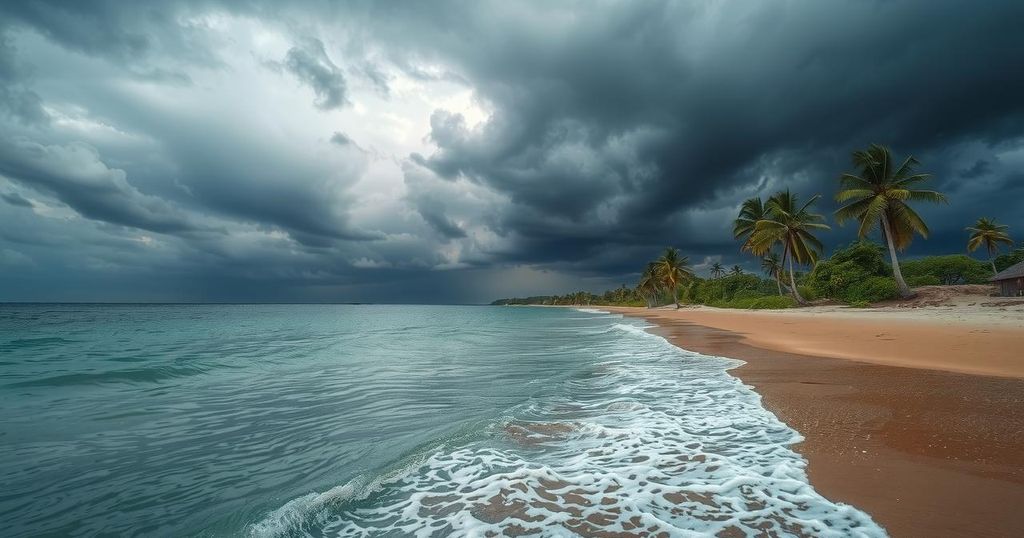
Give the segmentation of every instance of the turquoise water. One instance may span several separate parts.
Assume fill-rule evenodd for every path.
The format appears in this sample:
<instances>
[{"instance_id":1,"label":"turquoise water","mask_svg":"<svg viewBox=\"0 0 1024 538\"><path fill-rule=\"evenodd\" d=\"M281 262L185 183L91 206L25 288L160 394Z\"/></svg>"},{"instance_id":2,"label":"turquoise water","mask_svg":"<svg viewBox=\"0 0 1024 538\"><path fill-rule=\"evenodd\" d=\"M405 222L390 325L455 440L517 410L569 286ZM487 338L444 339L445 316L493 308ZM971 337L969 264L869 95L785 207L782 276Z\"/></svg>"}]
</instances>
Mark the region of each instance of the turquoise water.
<instances>
[{"instance_id":1,"label":"turquoise water","mask_svg":"<svg viewBox=\"0 0 1024 538\"><path fill-rule=\"evenodd\" d=\"M590 310L446 306L292 305L0 305L0 516L6 536L99 534L178 536L476 536L532 530L546 536L589 535L600 529L644 535L702 536L730 529L754 536L763 530L826 536L881 536L885 533L863 512L825 500L807 483L803 460L789 448L799 435L762 408L758 396L726 372L738 362L683 351L644 331L642 322Z\"/></svg>"}]
</instances>

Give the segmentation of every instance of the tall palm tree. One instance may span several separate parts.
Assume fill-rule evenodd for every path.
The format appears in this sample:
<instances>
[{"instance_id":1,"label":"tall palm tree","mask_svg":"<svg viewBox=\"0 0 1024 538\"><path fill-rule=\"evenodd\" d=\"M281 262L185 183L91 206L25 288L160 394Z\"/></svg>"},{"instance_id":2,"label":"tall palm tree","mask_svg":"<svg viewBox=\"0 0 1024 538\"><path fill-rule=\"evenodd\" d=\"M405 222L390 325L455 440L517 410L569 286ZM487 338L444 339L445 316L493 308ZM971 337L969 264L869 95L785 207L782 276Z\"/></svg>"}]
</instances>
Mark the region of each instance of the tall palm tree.
<instances>
[{"instance_id":1,"label":"tall palm tree","mask_svg":"<svg viewBox=\"0 0 1024 538\"><path fill-rule=\"evenodd\" d=\"M735 265L731 268L730 273L732 275L739 275L743 274L742 268L738 265Z\"/></svg>"},{"instance_id":2,"label":"tall palm tree","mask_svg":"<svg viewBox=\"0 0 1024 538\"><path fill-rule=\"evenodd\" d=\"M766 255L776 243L782 245L782 263L788 263L792 296L799 304L807 304L800 294L795 283L794 261L800 264L814 264L823 249L822 243L812 234L814 230L830 229L823 221L825 217L809 212L809 208L821 195L816 195L800 206L797 196L786 190L773 195L766 204L768 214L766 218L758 221L749 242L751 251L757 255Z\"/></svg>"},{"instance_id":3,"label":"tall palm tree","mask_svg":"<svg viewBox=\"0 0 1024 538\"><path fill-rule=\"evenodd\" d=\"M744 241L741 250L749 250L749 238L755 229L757 221L762 220L766 217L766 208L759 196L745 200L742 204L738 216L734 221L734 225L733 232L736 239L744 238Z\"/></svg>"},{"instance_id":4,"label":"tall palm tree","mask_svg":"<svg viewBox=\"0 0 1024 538\"><path fill-rule=\"evenodd\" d=\"M873 144L867 149L853 152L853 163L859 170L858 174L843 174L840 179L841 189L836 196L836 202L847 203L835 212L839 224L851 219L859 221L858 236L863 238L880 223L888 248L900 295L905 298L913 296L902 275L896 252L909 246L915 233L927 238L929 231L922 218L909 206L907 202L946 202L946 197L939 192L914 188L931 178L929 174L915 173L915 169L919 162L911 155L895 169L890 150L884 146Z\"/></svg>"},{"instance_id":5,"label":"tall palm tree","mask_svg":"<svg viewBox=\"0 0 1024 538\"><path fill-rule=\"evenodd\" d=\"M783 270L779 255L774 252L770 252L762 258L761 267L765 274L774 279L776 282L779 294L781 297L783 295L780 277Z\"/></svg>"},{"instance_id":6,"label":"tall palm tree","mask_svg":"<svg viewBox=\"0 0 1024 538\"><path fill-rule=\"evenodd\" d=\"M687 256L680 256L677 249L669 247L656 262L656 273L667 290L671 292L673 300L677 309L681 307L678 301L678 285L683 281L693 276L692 270L689 268Z\"/></svg>"},{"instance_id":7,"label":"tall palm tree","mask_svg":"<svg viewBox=\"0 0 1024 538\"><path fill-rule=\"evenodd\" d=\"M644 296L649 308L654 306L661 287L661 282L658 275L656 262L649 262L645 270L641 275L638 285L638 289Z\"/></svg>"},{"instance_id":8,"label":"tall palm tree","mask_svg":"<svg viewBox=\"0 0 1024 538\"><path fill-rule=\"evenodd\" d=\"M721 263L715 262L711 268L710 274L713 279L720 278L725 275L725 270Z\"/></svg>"},{"instance_id":9,"label":"tall palm tree","mask_svg":"<svg viewBox=\"0 0 1024 538\"><path fill-rule=\"evenodd\" d=\"M971 232L967 247L969 252L972 252L984 244L988 252L993 273L997 273L994 258L1000 247L999 243L1004 243L1012 247L1013 241L1009 236L1007 232L1009 226L999 224L991 219L982 217L978 219L973 227L967 227L966 230Z\"/></svg>"}]
</instances>

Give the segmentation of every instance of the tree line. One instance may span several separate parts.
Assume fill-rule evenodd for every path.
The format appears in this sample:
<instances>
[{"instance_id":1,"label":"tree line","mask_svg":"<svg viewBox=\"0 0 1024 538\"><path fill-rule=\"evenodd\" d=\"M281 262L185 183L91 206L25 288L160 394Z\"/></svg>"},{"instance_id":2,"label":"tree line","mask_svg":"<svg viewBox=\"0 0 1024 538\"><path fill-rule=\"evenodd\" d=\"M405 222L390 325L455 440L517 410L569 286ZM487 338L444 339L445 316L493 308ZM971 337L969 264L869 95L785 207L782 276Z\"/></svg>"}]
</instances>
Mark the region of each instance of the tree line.
<instances>
[{"instance_id":1,"label":"tree line","mask_svg":"<svg viewBox=\"0 0 1024 538\"><path fill-rule=\"evenodd\" d=\"M925 188L932 175L918 171L919 161L911 155L899 163L893 159L890 148L874 144L852 153L855 171L841 174L835 200L841 204L834 217L839 226L852 221L857 227L858 244L833 254L834 263L817 270L824 248L816 233L830 229L825 217L812 211L821 194L816 194L805 201L787 188L763 200L759 197L747 199L741 205L733 226L734 237L741 241L740 250L758 257L762 271L768 276L779 296L789 294L796 304L808 304L807 294L835 293L839 286L856 274L872 281L875 289L847 296L874 298L888 296L890 284L896 296L909 299L913 292L904 274L898 254L909 247L915 236L928 237L930 229L912 205L920 203L949 203L945 194ZM728 289L722 286L723 299L716 299L705 293L708 281L695 276L687 257L671 246L658 258L647 263L635 288L623 287L600 296L583 292L560 296L530 298L546 304L608 304L641 303L651 306L669 301L680 308L680 293L690 302L701 297L709 301L726 300ZM1014 245L1006 226L988 218L980 218L968 228L967 252L983 248L987 251L992 273L997 273L1000 247ZM974 282L981 278L967 256L953 256L914 266L917 282L949 282L949 267L957 266L962 280ZM745 275L738 265L728 271L717 261L710 269L711 282ZM888 264L871 245L863 245L868 235L880 229ZM752 289L736 290L728 300L757 305ZM1008 261L1024 257L1024 247L1008 255ZM825 284L815 272L828 272L833 280ZM892 280L878 280L886 265ZM812 267L810 275L800 275L799 268ZM747 291L742 300L734 298L740 291ZM764 284L752 286L763 291ZM778 304L763 300L761 304Z\"/></svg>"}]
</instances>

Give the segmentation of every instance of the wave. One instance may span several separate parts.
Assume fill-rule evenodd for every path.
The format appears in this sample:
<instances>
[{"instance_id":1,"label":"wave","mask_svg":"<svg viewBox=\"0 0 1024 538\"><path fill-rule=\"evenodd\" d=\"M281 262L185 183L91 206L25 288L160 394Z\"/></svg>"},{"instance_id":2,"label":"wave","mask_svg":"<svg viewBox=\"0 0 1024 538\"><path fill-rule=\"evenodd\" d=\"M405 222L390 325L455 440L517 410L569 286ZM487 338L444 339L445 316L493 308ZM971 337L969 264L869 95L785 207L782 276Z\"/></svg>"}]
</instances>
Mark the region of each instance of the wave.
<instances>
[{"instance_id":1,"label":"wave","mask_svg":"<svg viewBox=\"0 0 1024 538\"><path fill-rule=\"evenodd\" d=\"M610 312L598 309L593 308L579 307L575 307L574 310L585 313L598 314L610 314Z\"/></svg>"},{"instance_id":2,"label":"wave","mask_svg":"<svg viewBox=\"0 0 1024 538\"><path fill-rule=\"evenodd\" d=\"M875 538L886 532L858 509L823 498L808 482L803 458L788 447L802 438L760 405L760 397L725 371L737 362L679 350L663 338L644 330L645 324L611 323L604 338L584 353L599 353L595 375L565 380L559 395L532 401L508 412L488 438L434 450L423 460L403 467L403 472L294 499L251 528L254 536L279 536L301 529L328 536L407 536L533 534L545 535L614 533L679 536L740 535L801 535Z\"/></svg>"},{"instance_id":3,"label":"wave","mask_svg":"<svg viewBox=\"0 0 1024 538\"><path fill-rule=\"evenodd\" d=\"M619 324L618 323L611 326L611 330L625 332L637 336L648 338L652 337L657 339L661 339L663 338L646 330L648 328L654 327L654 325L641 325Z\"/></svg>"},{"instance_id":4,"label":"wave","mask_svg":"<svg viewBox=\"0 0 1024 538\"><path fill-rule=\"evenodd\" d=\"M345 484L330 489L324 492L314 492L292 500L269 514L265 518L248 526L248 535L254 538L272 538L287 536L296 530L322 524L347 503L364 500L383 488L386 484L400 479L421 465L430 453L423 453L407 459L407 463L373 477L359 476Z\"/></svg>"},{"instance_id":5,"label":"wave","mask_svg":"<svg viewBox=\"0 0 1024 538\"><path fill-rule=\"evenodd\" d=\"M206 368L196 365L190 366L167 366L144 368L115 370L93 373L79 373L65 374L21 381L7 384L4 386L14 388L41 387L61 387L91 385L114 383L127 383L132 384L157 383L168 380L199 375L205 372Z\"/></svg>"}]
</instances>

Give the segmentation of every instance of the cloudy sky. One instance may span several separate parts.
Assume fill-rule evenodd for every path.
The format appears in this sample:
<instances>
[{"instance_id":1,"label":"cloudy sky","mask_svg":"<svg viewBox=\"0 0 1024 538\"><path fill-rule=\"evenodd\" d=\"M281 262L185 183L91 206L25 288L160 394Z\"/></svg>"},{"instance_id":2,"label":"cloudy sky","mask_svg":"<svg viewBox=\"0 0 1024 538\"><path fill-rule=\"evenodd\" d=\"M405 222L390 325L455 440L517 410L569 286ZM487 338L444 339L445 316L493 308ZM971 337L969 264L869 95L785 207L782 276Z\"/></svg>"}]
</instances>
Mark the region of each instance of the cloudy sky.
<instances>
[{"instance_id":1,"label":"cloudy sky","mask_svg":"<svg viewBox=\"0 0 1024 538\"><path fill-rule=\"evenodd\" d=\"M185 0L160 2L0 2L0 301L314 301L483 302L496 297L606 288L636 281L636 271L666 245L678 246L701 273L712 261L756 267L731 238L730 222L743 198L789 187L803 195L824 194L818 210L831 213L837 176L850 169L849 153L874 141L890 145L898 155L915 154L953 203L922 209L934 232L928 241L917 240L906 255L964 252L964 227L980 216L994 217L1024 240L1024 4L1018 0L872 0L613 2L296 2ZM851 241L856 231L850 225L827 234L829 248Z\"/></svg>"}]
</instances>

